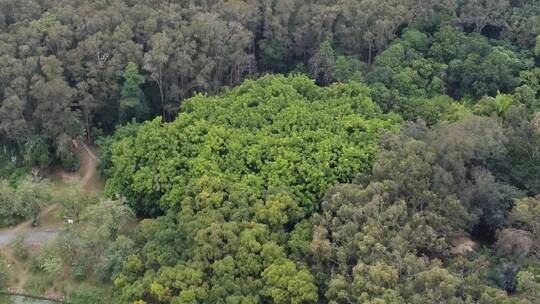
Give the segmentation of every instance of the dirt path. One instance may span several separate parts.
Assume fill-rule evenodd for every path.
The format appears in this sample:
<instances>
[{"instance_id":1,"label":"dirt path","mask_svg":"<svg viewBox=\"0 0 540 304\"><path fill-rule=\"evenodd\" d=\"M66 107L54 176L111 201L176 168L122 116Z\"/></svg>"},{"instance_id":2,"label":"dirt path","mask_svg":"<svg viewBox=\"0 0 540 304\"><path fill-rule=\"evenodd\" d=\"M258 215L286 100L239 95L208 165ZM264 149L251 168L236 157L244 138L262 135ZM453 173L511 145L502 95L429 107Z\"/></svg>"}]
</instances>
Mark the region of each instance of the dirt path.
<instances>
[{"instance_id":1,"label":"dirt path","mask_svg":"<svg viewBox=\"0 0 540 304\"><path fill-rule=\"evenodd\" d=\"M62 170L57 171L55 175L59 176L64 182L73 184L78 187L83 191L99 191L102 187L102 183L99 179L96 168L99 161L98 157L94 153L85 143L77 142L80 148L78 154L81 166L79 172L69 173ZM49 224L44 227L32 227L32 220L28 220L10 229L0 232L0 247L8 245L11 240L20 234L25 234L25 242L29 245L36 245L43 244L56 235L57 231L57 227L49 227ZM37 220L54 217L58 208L58 204L54 204L43 209Z\"/></svg>"},{"instance_id":2,"label":"dirt path","mask_svg":"<svg viewBox=\"0 0 540 304\"><path fill-rule=\"evenodd\" d=\"M82 148L85 153L81 153L81 171L85 173L82 178L80 183L80 187L84 190L89 191L98 191L102 189L104 184L99 180L97 172L97 166L100 160L86 144L82 143Z\"/></svg>"},{"instance_id":3,"label":"dirt path","mask_svg":"<svg viewBox=\"0 0 540 304\"><path fill-rule=\"evenodd\" d=\"M100 191L103 187L103 183L99 179L96 168L99 162L99 158L94 153L85 143L77 142L79 149L78 156L80 163L80 168L78 172L67 172L61 168L56 170L51 174L61 178L63 182L76 185L85 191Z\"/></svg>"}]
</instances>

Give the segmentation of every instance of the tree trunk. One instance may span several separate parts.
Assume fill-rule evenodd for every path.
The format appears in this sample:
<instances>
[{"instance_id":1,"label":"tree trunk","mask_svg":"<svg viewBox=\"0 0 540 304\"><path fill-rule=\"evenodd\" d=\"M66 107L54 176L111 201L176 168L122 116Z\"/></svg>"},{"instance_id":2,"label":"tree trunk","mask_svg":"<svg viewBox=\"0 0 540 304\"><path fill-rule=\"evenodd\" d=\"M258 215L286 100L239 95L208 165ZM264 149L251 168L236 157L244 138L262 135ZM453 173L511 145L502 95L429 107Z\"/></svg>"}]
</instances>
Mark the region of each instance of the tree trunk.
<instances>
[{"instance_id":1,"label":"tree trunk","mask_svg":"<svg viewBox=\"0 0 540 304\"><path fill-rule=\"evenodd\" d=\"M161 110L162 112L163 121L167 121L165 113L164 102L164 94L162 78L162 68L160 65L158 73L156 76L156 82L158 86L160 93Z\"/></svg>"},{"instance_id":2,"label":"tree trunk","mask_svg":"<svg viewBox=\"0 0 540 304\"><path fill-rule=\"evenodd\" d=\"M160 82L159 80L158 85L160 91L160 95L161 107L163 120L165 121L167 120L165 115L164 100L163 91L161 81Z\"/></svg>"}]
</instances>

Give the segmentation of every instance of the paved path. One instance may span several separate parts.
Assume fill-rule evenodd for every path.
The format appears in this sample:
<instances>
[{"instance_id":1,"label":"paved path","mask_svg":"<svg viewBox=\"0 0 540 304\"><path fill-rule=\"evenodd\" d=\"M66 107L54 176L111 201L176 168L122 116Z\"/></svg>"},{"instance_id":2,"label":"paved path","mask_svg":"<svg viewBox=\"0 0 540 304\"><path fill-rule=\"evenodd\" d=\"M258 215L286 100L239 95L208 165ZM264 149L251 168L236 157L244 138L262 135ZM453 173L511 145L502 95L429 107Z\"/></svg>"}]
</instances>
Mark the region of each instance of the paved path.
<instances>
[{"instance_id":1,"label":"paved path","mask_svg":"<svg viewBox=\"0 0 540 304\"><path fill-rule=\"evenodd\" d=\"M45 243L57 234L57 230L49 229L32 228L30 229L19 230L17 231L11 230L0 232L0 247L9 245L12 240L20 234L25 236L24 240L25 244L30 245L36 245Z\"/></svg>"}]
</instances>

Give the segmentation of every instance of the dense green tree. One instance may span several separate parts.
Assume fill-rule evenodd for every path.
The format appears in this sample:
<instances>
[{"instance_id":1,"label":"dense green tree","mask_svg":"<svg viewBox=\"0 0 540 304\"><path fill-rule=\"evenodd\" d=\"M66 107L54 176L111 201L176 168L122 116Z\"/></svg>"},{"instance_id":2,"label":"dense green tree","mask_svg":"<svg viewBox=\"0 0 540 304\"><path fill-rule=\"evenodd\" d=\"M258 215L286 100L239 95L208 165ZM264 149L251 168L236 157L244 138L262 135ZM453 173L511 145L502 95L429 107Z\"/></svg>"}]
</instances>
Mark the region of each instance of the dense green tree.
<instances>
[{"instance_id":1,"label":"dense green tree","mask_svg":"<svg viewBox=\"0 0 540 304\"><path fill-rule=\"evenodd\" d=\"M139 130L136 137L128 138L113 146L113 171L107 185L107 190L110 194L119 193L127 198L138 213L150 213L156 206L155 201L160 199L162 210L179 207L183 196L192 182L205 175L219 175L225 172L225 179L239 182L254 191L249 194L261 198L262 189L287 188L308 214L315 209L314 199L322 194L333 182L349 180L359 172L368 170L377 146L377 138L387 129L395 129L396 116L385 117L366 95L366 88L359 84L338 85L328 88L320 88L304 77L264 77L256 82L249 81L221 97L198 96L186 102L184 107L185 111L173 123L164 124L158 119L145 124ZM265 98L269 93L272 97L271 102L266 102ZM291 131L296 134L293 138L289 137ZM149 149L155 151L153 155L148 154Z\"/></svg>"},{"instance_id":2,"label":"dense green tree","mask_svg":"<svg viewBox=\"0 0 540 304\"><path fill-rule=\"evenodd\" d=\"M166 119L165 112L165 102L167 98L166 96L169 83L163 81L168 78L164 74L173 51L172 46L172 41L166 33L159 33L152 37L152 50L145 54L145 63L144 67L150 74L151 78L156 84L158 86L160 99L163 118Z\"/></svg>"},{"instance_id":3,"label":"dense green tree","mask_svg":"<svg viewBox=\"0 0 540 304\"><path fill-rule=\"evenodd\" d=\"M511 107L520 105L514 96L506 94L502 94L498 93L496 97L485 97L480 100L475 106L475 112L484 115L488 116L492 115L496 115L506 120Z\"/></svg>"},{"instance_id":4,"label":"dense green tree","mask_svg":"<svg viewBox=\"0 0 540 304\"><path fill-rule=\"evenodd\" d=\"M437 122L442 121L454 122L468 115L471 111L464 105L454 100L450 97L445 95L441 95L430 98L412 98L400 108L403 118L407 120L413 121L417 119L421 119L425 121L428 126L435 125Z\"/></svg>"},{"instance_id":5,"label":"dense green tree","mask_svg":"<svg viewBox=\"0 0 540 304\"><path fill-rule=\"evenodd\" d=\"M80 118L77 112L73 110L75 93L75 90L68 85L63 78L63 69L58 59L54 57L41 57L40 62L41 70L44 76L36 76L31 87L31 95L36 101L36 107L33 116L36 120L36 124L45 131L47 136L57 141L59 140L61 135L76 136L81 134Z\"/></svg>"},{"instance_id":6,"label":"dense green tree","mask_svg":"<svg viewBox=\"0 0 540 304\"><path fill-rule=\"evenodd\" d=\"M333 77L336 81L343 82L351 80L358 81L362 81L364 77L364 67L362 63L357 59L353 57L349 57L341 55L336 57L335 63L333 69Z\"/></svg>"},{"instance_id":7,"label":"dense green tree","mask_svg":"<svg viewBox=\"0 0 540 304\"><path fill-rule=\"evenodd\" d=\"M148 116L160 115L168 122L178 113L180 101L198 92L218 93L223 85L234 85L247 78L270 72L290 72L302 66L324 68L322 83L352 79L359 80L364 73L363 64L354 58L362 58L374 73L368 80L375 85L383 108L390 104L398 108L410 97L430 98L447 92L454 98L471 97L477 100L486 94L494 96L497 91L510 94L517 85L516 74L531 65L512 43L523 49L534 49L535 39L540 33L539 9L534 0L462 1L404 1L317 1L306 3L296 0L255 1L251 0L198 2L189 4L179 1L137 1L114 0L94 3L84 1L66 2L51 0L17 5L15 0L3 0L0 25L2 29L0 91L0 131L3 138L20 151L26 140L34 135L45 136L53 157L67 159L71 153L55 153L59 134L72 137L84 135L89 142L102 132L111 133L117 123L123 121L120 109L135 97L121 97L126 78L122 76L130 61L142 69L139 75L149 80L139 87L147 100ZM398 36L407 60L400 58L397 65L389 60L399 51L393 46L391 52L378 60L374 56L384 51ZM319 58L318 50L324 41L332 41L335 57L331 68ZM461 24L467 32L471 27L487 37L505 39L481 42L481 35L466 35L455 29L453 33L444 27ZM47 75L43 70L48 65L57 72ZM497 46L490 51L485 46L490 43Z\"/></svg>"},{"instance_id":8,"label":"dense green tree","mask_svg":"<svg viewBox=\"0 0 540 304\"><path fill-rule=\"evenodd\" d=\"M102 177L107 178L110 176L112 168L112 146L116 143L121 141L122 139L135 136L140 124L134 122L130 122L125 125L119 126L116 129L113 135L107 136L102 136L95 141L100 150L100 160L98 165L97 170Z\"/></svg>"},{"instance_id":9,"label":"dense green tree","mask_svg":"<svg viewBox=\"0 0 540 304\"><path fill-rule=\"evenodd\" d=\"M378 156L373 168L371 179L366 186L359 184L349 184L339 185L327 193L322 203L322 211L313 216L314 231L309 255L305 257L316 277L320 279L319 285L329 302L338 303L362 302L375 303L437 303L448 300L457 303L465 303L469 298L478 299L486 297L466 288L469 280L475 280L479 276L487 278L487 273L480 270L465 272L458 268L456 272L440 263L435 257L447 262L454 260L451 251L455 239L466 231L472 231L482 223L503 226L512 206L513 189L506 189L507 185L487 186L480 176L475 176L475 172L481 168L486 171L490 167L474 160L488 159L485 154L504 147L501 127L494 120L476 117L466 117L451 124L439 124L430 130L421 125L404 128L399 136L394 135L385 140L384 149ZM475 281L476 286L481 285L483 290L489 290L490 282ZM509 301L505 294L500 302ZM499 218L496 212L500 212L504 218Z\"/></svg>"},{"instance_id":10,"label":"dense green tree","mask_svg":"<svg viewBox=\"0 0 540 304\"><path fill-rule=\"evenodd\" d=\"M120 121L128 121L132 119L142 119L148 111L144 94L140 87L145 82L144 77L139 74L137 65L130 61L126 67L123 77L125 80L121 93L120 106Z\"/></svg>"},{"instance_id":11,"label":"dense green tree","mask_svg":"<svg viewBox=\"0 0 540 304\"><path fill-rule=\"evenodd\" d=\"M23 147L24 151L23 159L25 164L32 166L47 167L50 163L51 154L49 150L50 146L42 137L35 135L26 140Z\"/></svg>"},{"instance_id":12,"label":"dense green tree","mask_svg":"<svg viewBox=\"0 0 540 304\"><path fill-rule=\"evenodd\" d=\"M509 140L508 145L508 156L510 163L510 167L504 171L510 171L510 177L511 181L521 188L533 195L540 193L540 112L531 112L522 106L510 110L506 121L508 125L506 132Z\"/></svg>"},{"instance_id":13,"label":"dense green tree","mask_svg":"<svg viewBox=\"0 0 540 304\"><path fill-rule=\"evenodd\" d=\"M24 101L20 99L16 94L7 98L1 103L0 110L0 131L3 138L5 138L16 141L20 141L29 135L30 131L31 131L29 122L26 119L23 114L25 105Z\"/></svg>"},{"instance_id":14,"label":"dense green tree","mask_svg":"<svg viewBox=\"0 0 540 304\"><path fill-rule=\"evenodd\" d=\"M432 36L415 30L406 31L398 41L390 46L375 59L375 66L367 76L367 80L376 89L377 95L373 98L385 109L394 110L402 113L404 107L408 107L410 97L421 98L430 98L438 95L447 94L455 98L472 97L474 102L485 95L496 96L497 92L510 93L522 82L520 74L527 75L526 69L532 65L531 59L511 50L500 46L494 47L483 37L477 34L464 34L451 27L443 27Z\"/></svg>"},{"instance_id":15,"label":"dense green tree","mask_svg":"<svg viewBox=\"0 0 540 304\"><path fill-rule=\"evenodd\" d=\"M312 283L313 279L312 275L306 270L298 270L293 262L288 261L285 261L273 264L266 268L262 274L265 281L265 286L261 292L261 294L272 299L273 303L280 304L296 304L310 302L316 302L318 298L317 291L317 287Z\"/></svg>"}]
</instances>

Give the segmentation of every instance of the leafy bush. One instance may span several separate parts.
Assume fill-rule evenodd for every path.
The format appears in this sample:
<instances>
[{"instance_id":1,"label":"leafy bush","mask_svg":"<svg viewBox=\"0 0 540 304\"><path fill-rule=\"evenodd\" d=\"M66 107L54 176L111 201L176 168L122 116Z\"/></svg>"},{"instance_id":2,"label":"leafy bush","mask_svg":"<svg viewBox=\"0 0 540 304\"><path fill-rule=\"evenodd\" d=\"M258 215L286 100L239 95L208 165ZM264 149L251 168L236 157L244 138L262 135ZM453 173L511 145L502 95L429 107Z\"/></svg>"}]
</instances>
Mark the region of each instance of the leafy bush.
<instances>
[{"instance_id":1,"label":"leafy bush","mask_svg":"<svg viewBox=\"0 0 540 304\"><path fill-rule=\"evenodd\" d=\"M41 249L36 258L38 262L41 269L47 273L53 275L58 275L61 273L63 266L63 261L59 254L53 246L47 246Z\"/></svg>"}]
</instances>

